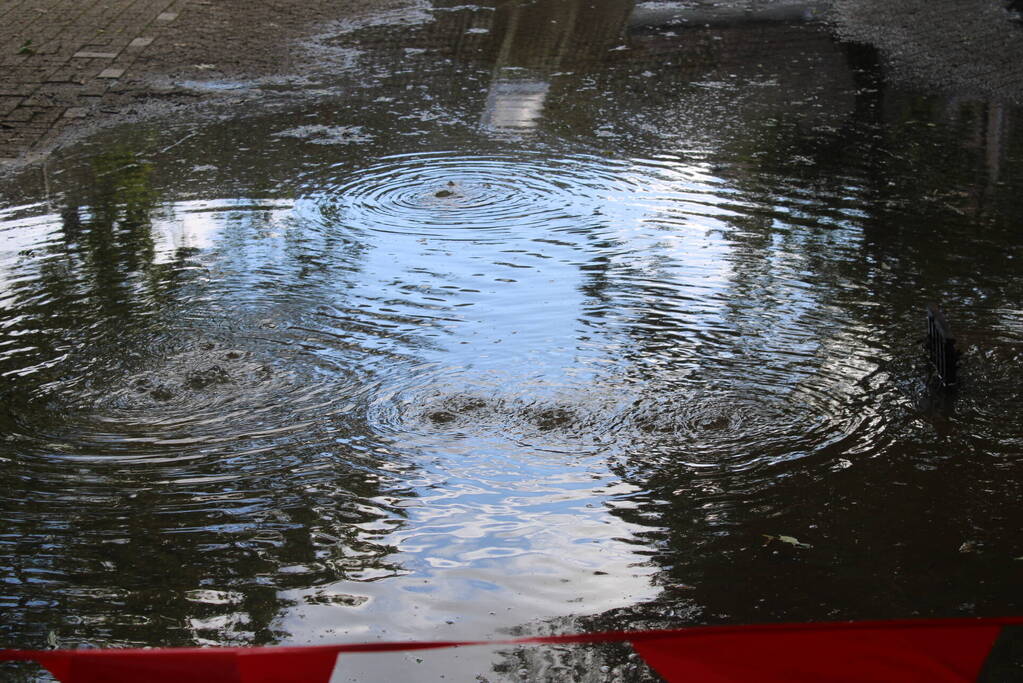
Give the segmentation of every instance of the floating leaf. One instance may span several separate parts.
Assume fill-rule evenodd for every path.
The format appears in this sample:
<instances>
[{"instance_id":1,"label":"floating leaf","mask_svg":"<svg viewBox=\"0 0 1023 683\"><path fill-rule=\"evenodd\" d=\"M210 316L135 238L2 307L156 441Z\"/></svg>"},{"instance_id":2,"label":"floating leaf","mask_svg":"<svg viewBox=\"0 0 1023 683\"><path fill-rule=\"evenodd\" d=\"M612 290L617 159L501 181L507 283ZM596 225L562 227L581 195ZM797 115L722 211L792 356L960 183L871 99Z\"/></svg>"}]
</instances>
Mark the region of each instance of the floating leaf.
<instances>
[{"instance_id":1,"label":"floating leaf","mask_svg":"<svg viewBox=\"0 0 1023 683\"><path fill-rule=\"evenodd\" d=\"M780 541L802 548L806 548L808 549L813 547L809 544L801 542L797 539L791 536L782 535L778 537Z\"/></svg>"},{"instance_id":2,"label":"floating leaf","mask_svg":"<svg viewBox=\"0 0 1023 683\"><path fill-rule=\"evenodd\" d=\"M801 542L794 537L786 535L772 536L774 535L762 534L767 540L764 545L766 545L772 541L777 540L791 545L798 548L807 549L812 548L812 545L807 543Z\"/></svg>"}]
</instances>

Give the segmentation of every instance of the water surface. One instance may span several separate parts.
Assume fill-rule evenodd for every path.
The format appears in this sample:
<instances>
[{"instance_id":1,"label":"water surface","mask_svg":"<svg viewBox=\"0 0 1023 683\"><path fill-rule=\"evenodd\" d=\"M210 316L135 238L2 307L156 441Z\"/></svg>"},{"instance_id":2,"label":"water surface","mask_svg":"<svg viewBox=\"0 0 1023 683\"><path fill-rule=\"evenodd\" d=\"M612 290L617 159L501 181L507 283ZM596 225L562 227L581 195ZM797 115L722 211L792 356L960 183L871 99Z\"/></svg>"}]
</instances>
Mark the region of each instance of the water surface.
<instances>
[{"instance_id":1,"label":"water surface","mask_svg":"<svg viewBox=\"0 0 1023 683\"><path fill-rule=\"evenodd\" d=\"M0 200L0 561L3 645L16 647L244 644L420 639L773 621L1002 615L1018 612L1020 455L1023 450L1023 311L1019 111L1004 104L920 92L885 81L882 57L786 12L739 21L729 12L650 28L632 3L422 7L320 36L325 46L358 51L350 70L312 75L301 103L223 120L188 119L106 133L15 179ZM506 653L423 664L418 675L556 676L647 675L615 653ZM945 392L932 379L920 345L928 301L944 305L964 350L961 387ZM387 680L385 666L352 662L349 675Z\"/></svg>"}]
</instances>

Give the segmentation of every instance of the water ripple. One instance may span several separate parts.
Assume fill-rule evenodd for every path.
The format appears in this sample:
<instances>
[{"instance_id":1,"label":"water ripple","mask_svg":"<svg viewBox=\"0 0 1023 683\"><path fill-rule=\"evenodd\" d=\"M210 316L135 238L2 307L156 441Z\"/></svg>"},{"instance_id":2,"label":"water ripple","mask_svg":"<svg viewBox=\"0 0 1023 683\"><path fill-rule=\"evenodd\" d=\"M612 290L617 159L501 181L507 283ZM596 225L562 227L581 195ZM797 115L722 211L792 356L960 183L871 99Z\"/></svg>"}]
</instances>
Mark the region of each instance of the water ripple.
<instances>
[{"instance_id":1,"label":"water ripple","mask_svg":"<svg viewBox=\"0 0 1023 683\"><path fill-rule=\"evenodd\" d=\"M637 188L634 180L624 173L626 162L582 155L553 158L541 153L524 151L512 154L468 155L457 152L421 152L389 156L353 173L343 173L339 181L317 184L305 201L312 204L306 215L356 230L391 233L450 240L487 240L516 239L554 232L580 230L614 198Z\"/></svg>"}]
</instances>

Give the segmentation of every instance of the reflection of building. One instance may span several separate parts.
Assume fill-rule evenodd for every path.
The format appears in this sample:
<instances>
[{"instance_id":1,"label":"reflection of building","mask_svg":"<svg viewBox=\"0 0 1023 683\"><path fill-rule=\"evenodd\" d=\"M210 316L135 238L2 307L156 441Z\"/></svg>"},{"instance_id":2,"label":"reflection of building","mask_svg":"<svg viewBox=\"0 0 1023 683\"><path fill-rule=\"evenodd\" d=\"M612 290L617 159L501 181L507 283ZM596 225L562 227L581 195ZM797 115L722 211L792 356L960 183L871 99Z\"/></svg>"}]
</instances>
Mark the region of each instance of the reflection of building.
<instances>
[{"instance_id":1,"label":"reflection of building","mask_svg":"<svg viewBox=\"0 0 1023 683\"><path fill-rule=\"evenodd\" d=\"M561 68L571 68L580 62L598 61L621 35L625 19L632 5L632 0L619 0L593 5L584 4L581 0L572 0L567 2L526 5L507 3L498 8L494 23L494 30L501 41L482 119L484 127L499 130L523 130L536 127L541 120L552 74Z\"/></svg>"},{"instance_id":2,"label":"reflection of building","mask_svg":"<svg viewBox=\"0 0 1023 683\"><path fill-rule=\"evenodd\" d=\"M378 44L377 57L391 57L397 66L387 78L388 85L423 88L426 79L433 97L458 99L457 109L476 108L484 128L522 131L539 126L544 120L570 126L581 133L592 133L598 125L586 100L604 90L623 88L638 95L634 103L631 97L601 98L616 111L643 103L648 107L674 106L680 99L677 87L716 76L765 79L754 117L767 118L771 109L794 110L786 84L813 93L814 102L797 113L805 121L823 111L849 111L852 76L847 54L823 25L806 21L813 14L814 2L753 4L739 11L729 7L685 6L666 19L651 13L651 3L636 4L633 0L609 0L592 6L580 0L520 4L507 1L494 7L467 8L453 0L441 0L433 10L433 20L404 33L399 42L384 29L371 29L359 35L361 44ZM450 59L461 68L480 69L476 76L487 79L483 101L471 102L476 89L465 88L449 69L438 69L438 57ZM662 19L680 24L650 26Z\"/></svg>"},{"instance_id":3,"label":"reflection of building","mask_svg":"<svg viewBox=\"0 0 1023 683\"><path fill-rule=\"evenodd\" d=\"M517 130L533 128L537 126L542 116L545 101L550 85L543 81L531 81L501 80L495 79L490 87L482 120L484 126L498 130Z\"/></svg>"},{"instance_id":4,"label":"reflection of building","mask_svg":"<svg viewBox=\"0 0 1023 683\"><path fill-rule=\"evenodd\" d=\"M486 128L521 132L539 126L544 117L563 120L582 79L635 78L656 75L660 86L642 97L648 101L659 93L670 95L669 85L703 78L712 73L739 70L748 77L773 76L781 86L790 79L821 90L848 91L850 80L848 62L827 31L806 22L816 16L818 4L806 2L719 6L635 3L631 0L614 0L594 6L577 0L531 4L505 3L488 12L470 12L454 8L435 14L436 20L416 32L409 43L467 62L486 64L492 71L480 122ZM770 103L783 88L766 89L760 94ZM805 58L809 52L828 56L810 65ZM850 107L849 101L835 102L841 108ZM575 114L573 124L592 125L578 119Z\"/></svg>"},{"instance_id":5,"label":"reflection of building","mask_svg":"<svg viewBox=\"0 0 1023 683\"><path fill-rule=\"evenodd\" d=\"M622 38L626 19L633 6L632 0L610 0L594 5L582 0L567 0L554 3L539 3L528 5L509 2L498 7L495 13L492 29L493 36L501 42L495 61L495 71L512 67L528 70L542 76L547 76L560 69L573 70L601 61L609 49L616 47Z\"/></svg>"}]
</instances>

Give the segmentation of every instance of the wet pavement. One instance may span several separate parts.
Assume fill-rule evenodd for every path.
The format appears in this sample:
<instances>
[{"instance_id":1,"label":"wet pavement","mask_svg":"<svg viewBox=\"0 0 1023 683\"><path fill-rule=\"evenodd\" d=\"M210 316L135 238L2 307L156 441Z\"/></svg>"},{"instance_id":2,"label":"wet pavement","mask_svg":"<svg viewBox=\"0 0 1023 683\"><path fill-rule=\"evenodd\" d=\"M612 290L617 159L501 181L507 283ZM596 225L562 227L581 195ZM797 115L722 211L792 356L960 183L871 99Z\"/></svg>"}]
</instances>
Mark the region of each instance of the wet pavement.
<instances>
[{"instance_id":1,"label":"wet pavement","mask_svg":"<svg viewBox=\"0 0 1023 683\"><path fill-rule=\"evenodd\" d=\"M1023 102L1023 45L1020 3L973 0L950 2L934 2L916 0L894 3L877 0L835 0L829 11L829 20L841 36L848 40L872 45L883 55L888 76L892 80L963 96Z\"/></svg>"},{"instance_id":2,"label":"wet pavement","mask_svg":"<svg viewBox=\"0 0 1023 683\"><path fill-rule=\"evenodd\" d=\"M667 20L629 2L472 5L439 3L365 15L316 36L329 66L292 81L234 73L180 84L245 107L186 108L172 118L109 128L11 176L0 196L0 561L0 641L22 647L297 643L476 637L719 623L1018 614L1020 454L1023 443L1023 315L1019 109L999 98L942 92L892 79L883 52L843 40L814 10L735 14L692 5ZM626 650L549 648L343 659L337 680L441 680L652 680ZM963 350L960 387L949 392L935 382L920 345L928 301L943 304Z\"/></svg>"},{"instance_id":3,"label":"wet pavement","mask_svg":"<svg viewBox=\"0 0 1023 683\"><path fill-rule=\"evenodd\" d=\"M339 28L422 10L420 5L392 0L349 0L343 4L326 0L263 2L184 0L7 0L0 12L0 169L43 158L55 147L110 123L156 116L173 116L221 100L226 107L250 106L253 101L266 106L267 92L236 93L238 86L259 78L275 90L300 85L309 75L344 67L348 55L329 50L320 39ZM891 3L873 0L757 1L732 0L728 2L640 2L627 20L629 27L774 22L812 17L827 22L839 36L878 49L888 77L957 95L1023 102L1023 47L1018 10L1011 2L946 0ZM216 91L194 87L197 82L228 82Z\"/></svg>"},{"instance_id":4,"label":"wet pavement","mask_svg":"<svg viewBox=\"0 0 1023 683\"><path fill-rule=\"evenodd\" d=\"M325 68L331 56L301 43L334 22L356 20L369 9L376 11L389 7L387 0L336 2L321 0L260 2L183 0L6 0L0 8L0 167L29 159L43 158L54 146L102 125L156 114L173 115L176 110L193 108L209 96L188 86L190 81L244 77L278 77L290 80L306 71L309 61Z\"/></svg>"},{"instance_id":5,"label":"wet pavement","mask_svg":"<svg viewBox=\"0 0 1023 683\"><path fill-rule=\"evenodd\" d=\"M157 38L164 38L185 2L169 0L135 3L71 2L60 0L46 2L24 1L6 2L0 10L0 55L0 158L14 159L35 146L50 142L70 120L87 118L101 101L121 89L119 82Z\"/></svg>"}]
</instances>

